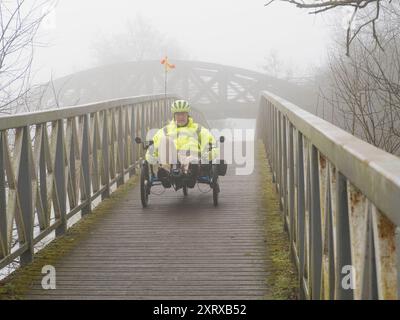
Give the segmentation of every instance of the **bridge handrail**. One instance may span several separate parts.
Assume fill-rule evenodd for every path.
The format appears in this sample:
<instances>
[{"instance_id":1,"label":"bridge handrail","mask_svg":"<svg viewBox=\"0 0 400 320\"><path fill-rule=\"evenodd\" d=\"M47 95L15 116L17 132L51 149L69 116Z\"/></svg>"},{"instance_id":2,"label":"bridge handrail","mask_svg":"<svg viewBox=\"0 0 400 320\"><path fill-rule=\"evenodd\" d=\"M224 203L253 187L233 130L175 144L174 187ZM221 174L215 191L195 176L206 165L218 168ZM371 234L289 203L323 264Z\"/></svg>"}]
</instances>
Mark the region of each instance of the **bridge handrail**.
<instances>
[{"instance_id":1,"label":"bridge handrail","mask_svg":"<svg viewBox=\"0 0 400 320\"><path fill-rule=\"evenodd\" d=\"M134 142L136 136L144 137L149 128L162 128L170 117L170 103L179 97L173 94L163 95L140 96L111 100L82 105L0 117L0 270L19 258L21 266L31 262L34 255L34 246L54 231L58 237L66 232L68 220L80 211L83 215L91 213L93 201L106 199L110 194L112 187L123 185L127 175L131 176L135 174L138 162L143 152ZM207 126L207 122L203 115L196 108L192 108L192 114L197 121ZM12 245L17 239L17 246Z\"/></svg>"},{"instance_id":2,"label":"bridge handrail","mask_svg":"<svg viewBox=\"0 0 400 320\"><path fill-rule=\"evenodd\" d=\"M149 102L156 100L162 100L165 96L163 93L158 95L145 95L108 100L74 106L48 109L37 111L14 114L10 115L0 116L0 130L16 128L39 123L55 121L56 120L63 119L75 116L79 116L91 113L114 108L120 106ZM176 97L176 95L171 94L167 94L167 100Z\"/></svg>"},{"instance_id":3,"label":"bridge handrail","mask_svg":"<svg viewBox=\"0 0 400 320\"><path fill-rule=\"evenodd\" d=\"M398 276L400 239L399 235L400 217L400 159L359 139L343 130L281 98L269 92L265 91L261 93L259 114L257 120L257 136L264 142L281 200L285 224L290 236L291 248L299 273L301 289L304 297L317 299L322 298L371 298L393 299L398 298L399 282ZM354 286L349 289L343 288L342 283L346 266L354 272Z\"/></svg>"}]
</instances>

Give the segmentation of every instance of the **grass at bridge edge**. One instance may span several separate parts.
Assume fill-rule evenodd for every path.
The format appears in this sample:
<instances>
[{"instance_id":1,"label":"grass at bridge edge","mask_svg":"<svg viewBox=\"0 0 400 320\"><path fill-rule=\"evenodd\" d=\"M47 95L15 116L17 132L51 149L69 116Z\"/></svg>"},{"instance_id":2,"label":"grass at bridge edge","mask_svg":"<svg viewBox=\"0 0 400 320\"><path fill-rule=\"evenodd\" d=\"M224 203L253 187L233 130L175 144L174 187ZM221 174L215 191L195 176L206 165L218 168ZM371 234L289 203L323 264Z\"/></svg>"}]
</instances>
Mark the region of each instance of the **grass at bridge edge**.
<instances>
[{"instance_id":1,"label":"grass at bridge edge","mask_svg":"<svg viewBox=\"0 0 400 320\"><path fill-rule=\"evenodd\" d=\"M276 185L272 180L272 173L266 155L263 143L259 139L257 147L258 152L257 156L260 167L262 182L263 201L266 208L266 217L265 230L269 256L272 262L272 269L267 279L271 294L273 299L282 300L291 300L298 299L298 279L297 272L293 263L290 255L288 234L284 231L283 224L283 218L279 203L279 197L276 191Z\"/></svg>"},{"instance_id":2,"label":"grass at bridge edge","mask_svg":"<svg viewBox=\"0 0 400 320\"><path fill-rule=\"evenodd\" d=\"M134 176L122 185L106 199L99 204L91 213L85 216L68 230L65 235L55 239L51 242L43 249L35 254L33 262L24 267L18 269L6 278L0 281L0 300L17 300L22 299L32 286L34 282L44 276L41 272L43 266L48 265L54 265L61 258L78 245L78 243L88 235L91 228L100 221L103 216L110 213L117 202L125 197L128 192L136 185L138 180L137 176Z\"/></svg>"}]
</instances>

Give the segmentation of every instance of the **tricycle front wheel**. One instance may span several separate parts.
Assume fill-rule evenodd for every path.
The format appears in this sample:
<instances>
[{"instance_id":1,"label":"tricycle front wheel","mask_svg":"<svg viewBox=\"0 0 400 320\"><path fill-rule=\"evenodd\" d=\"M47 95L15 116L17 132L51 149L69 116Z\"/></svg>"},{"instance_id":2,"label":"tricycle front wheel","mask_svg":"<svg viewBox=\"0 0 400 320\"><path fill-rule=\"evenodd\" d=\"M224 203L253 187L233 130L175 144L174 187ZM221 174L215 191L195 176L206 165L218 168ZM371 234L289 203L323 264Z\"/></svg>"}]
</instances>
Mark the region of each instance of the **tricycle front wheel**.
<instances>
[{"instance_id":1,"label":"tricycle front wheel","mask_svg":"<svg viewBox=\"0 0 400 320\"><path fill-rule=\"evenodd\" d=\"M141 164L140 181L140 188L141 200L143 208L147 207L150 190L149 170L148 164L147 161L143 161L142 166Z\"/></svg>"}]
</instances>

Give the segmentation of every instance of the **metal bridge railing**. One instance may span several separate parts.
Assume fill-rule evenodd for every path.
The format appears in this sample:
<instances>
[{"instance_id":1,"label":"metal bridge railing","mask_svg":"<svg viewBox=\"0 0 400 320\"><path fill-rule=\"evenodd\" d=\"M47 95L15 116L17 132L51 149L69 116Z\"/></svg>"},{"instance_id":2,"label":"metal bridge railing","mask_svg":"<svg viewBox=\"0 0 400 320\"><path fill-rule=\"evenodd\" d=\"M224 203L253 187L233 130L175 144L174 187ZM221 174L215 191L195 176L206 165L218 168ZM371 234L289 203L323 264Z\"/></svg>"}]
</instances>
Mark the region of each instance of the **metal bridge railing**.
<instances>
[{"instance_id":1,"label":"metal bridge railing","mask_svg":"<svg viewBox=\"0 0 400 320\"><path fill-rule=\"evenodd\" d=\"M279 195L284 217L285 228L288 232L290 241L290 249L298 271L302 298L315 299L397 299L399 295L400 201L400 159L377 148L353 136L341 129L268 92L262 92L257 123L257 135L264 143Z\"/></svg>"},{"instance_id":2,"label":"metal bridge railing","mask_svg":"<svg viewBox=\"0 0 400 320\"><path fill-rule=\"evenodd\" d=\"M119 186L124 183L125 175L134 176L141 151L134 142L136 136L145 137L148 128L161 128L170 116L170 105L175 96L169 95L159 95L126 98L73 107L0 117L0 270L19 257L21 266L33 260L34 246L53 231L59 236L66 232L68 220L80 211L83 216L91 211L93 201L109 197L111 185ZM201 123L206 124L205 118L194 108L191 114Z\"/></svg>"}]
</instances>

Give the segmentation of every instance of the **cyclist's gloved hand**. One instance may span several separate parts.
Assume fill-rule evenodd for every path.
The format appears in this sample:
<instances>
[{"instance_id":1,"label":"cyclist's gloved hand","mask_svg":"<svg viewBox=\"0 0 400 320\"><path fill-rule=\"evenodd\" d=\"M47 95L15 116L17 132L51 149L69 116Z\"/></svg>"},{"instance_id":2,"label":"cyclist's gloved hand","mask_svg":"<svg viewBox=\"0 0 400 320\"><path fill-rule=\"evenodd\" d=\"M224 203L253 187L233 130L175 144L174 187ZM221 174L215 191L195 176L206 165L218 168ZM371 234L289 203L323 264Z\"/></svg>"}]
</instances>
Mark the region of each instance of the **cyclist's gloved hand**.
<instances>
[{"instance_id":1,"label":"cyclist's gloved hand","mask_svg":"<svg viewBox=\"0 0 400 320\"><path fill-rule=\"evenodd\" d=\"M180 155L179 158L180 163L184 165L188 165L190 163L198 163L198 157L193 155Z\"/></svg>"}]
</instances>

